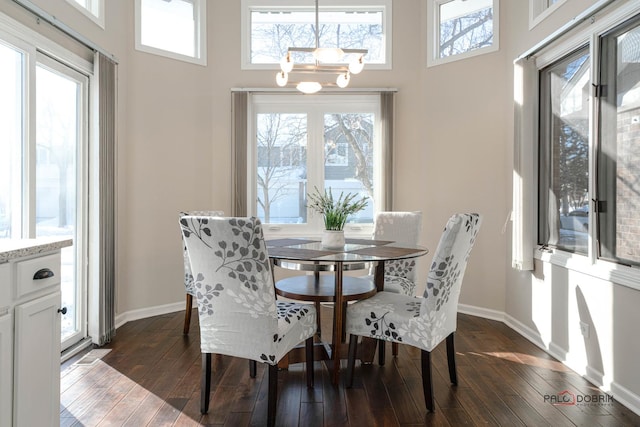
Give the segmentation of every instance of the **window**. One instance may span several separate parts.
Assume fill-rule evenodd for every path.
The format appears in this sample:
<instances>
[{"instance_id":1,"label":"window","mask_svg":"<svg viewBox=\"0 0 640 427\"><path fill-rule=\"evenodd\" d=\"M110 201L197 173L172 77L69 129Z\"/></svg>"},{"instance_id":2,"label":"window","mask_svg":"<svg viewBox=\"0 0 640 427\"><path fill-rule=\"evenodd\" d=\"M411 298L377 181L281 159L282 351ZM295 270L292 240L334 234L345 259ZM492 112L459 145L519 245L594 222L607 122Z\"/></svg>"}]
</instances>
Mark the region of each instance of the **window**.
<instances>
[{"instance_id":1,"label":"window","mask_svg":"<svg viewBox=\"0 0 640 427\"><path fill-rule=\"evenodd\" d=\"M540 71L540 163L539 186L539 232L538 243L586 254L588 247L588 214L589 200L588 189L589 175L588 136L589 128L590 92L591 88L589 52L587 46L576 51Z\"/></svg>"},{"instance_id":2,"label":"window","mask_svg":"<svg viewBox=\"0 0 640 427\"><path fill-rule=\"evenodd\" d=\"M597 271L605 271L607 279L637 287L636 271L640 263L640 152L640 3L620 5L613 13L603 14L597 24L589 23L562 42L551 44L536 55L537 68L531 71L539 76L538 123L538 244L552 249L551 262L566 263L566 256L576 259L581 256L598 265ZM621 22L624 16L633 17Z\"/></svg>"},{"instance_id":3,"label":"window","mask_svg":"<svg viewBox=\"0 0 640 427\"><path fill-rule=\"evenodd\" d=\"M565 0L529 0L530 11L529 12L529 28L531 29L543 20L550 15L562 5L567 1Z\"/></svg>"},{"instance_id":4,"label":"window","mask_svg":"<svg viewBox=\"0 0 640 427\"><path fill-rule=\"evenodd\" d=\"M307 209L307 195L316 187L321 190L330 188L334 196L349 192L370 198L366 209L349 218L346 230L352 233L370 233L375 211L381 210L382 184L380 121L380 97L376 95L334 95L314 96L261 94L252 96L249 134L253 139L249 145L248 179L249 185L248 197L249 214L256 215L267 225L267 232L302 232L310 234L322 231L322 218Z\"/></svg>"},{"instance_id":5,"label":"window","mask_svg":"<svg viewBox=\"0 0 640 427\"><path fill-rule=\"evenodd\" d=\"M92 20L101 27L104 28L105 25L104 20L104 0L68 0L66 1L75 7Z\"/></svg>"},{"instance_id":6,"label":"window","mask_svg":"<svg viewBox=\"0 0 640 427\"><path fill-rule=\"evenodd\" d=\"M599 143L598 160L597 204L593 207L597 208L599 253L602 258L625 264L640 265L640 16L633 20L616 28L602 37L601 42L600 87L602 88L599 100L600 123L598 131Z\"/></svg>"},{"instance_id":7,"label":"window","mask_svg":"<svg viewBox=\"0 0 640 427\"><path fill-rule=\"evenodd\" d=\"M286 54L289 47L315 47L315 9L312 1L304 5L287 0L242 0L242 65L244 69L275 69ZM331 0L325 0L319 6L319 46L324 47L335 47L355 49L369 49L365 59L368 69L391 69L391 0L352 0L347 3ZM302 63L311 59L310 55L293 56L294 61Z\"/></svg>"},{"instance_id":8,"label":"window","mask_svg":"<svg viewBox=\"0 0 640 427\"><path fill-rule=\"evenodd\" d=\"M498 50L499 46L499 33L498 29L499 15L498 0L428 0L430 18L427 20L428 38L429 36L427 65L431 66Z\"/></svg>"},{"instance_id":9,"label":"window","mask_svg":"<svg viewBox=\"0 0 640 427\"><path fill-rule=\"evenodd\" d=\"M206 0L136 0L136 49L142 51L202 65L206 65Z\"/></svg>"}]
</instances>

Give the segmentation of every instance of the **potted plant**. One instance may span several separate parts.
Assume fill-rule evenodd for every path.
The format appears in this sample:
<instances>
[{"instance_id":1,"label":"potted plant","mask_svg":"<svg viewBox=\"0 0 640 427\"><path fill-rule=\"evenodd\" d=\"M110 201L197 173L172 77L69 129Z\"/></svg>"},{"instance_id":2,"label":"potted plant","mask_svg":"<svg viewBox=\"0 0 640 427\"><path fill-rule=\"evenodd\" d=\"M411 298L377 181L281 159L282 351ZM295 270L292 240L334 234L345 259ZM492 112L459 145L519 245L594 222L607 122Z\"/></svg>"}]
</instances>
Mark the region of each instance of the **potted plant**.
<instances>
[{"instance_id":1,"label":"potted plant","mask_svg":"<svg viewBox=\"0 0 640 427\"><path fill-rule=\"evenodd\" d=\"M362 210L366 207L368 198L364 195L361 199L356 200L357 194L349 193L345 195L342 191L336 200L333 196L331 187L323 193L315 186L315 192L312 194L307 194L309 202L307 206L319 213L323 215L325 229L322 239L322 246L329 248L339 248L343 247L345 243L344 232L343 228L349 216Z\"/></svg>"}]
</instances>

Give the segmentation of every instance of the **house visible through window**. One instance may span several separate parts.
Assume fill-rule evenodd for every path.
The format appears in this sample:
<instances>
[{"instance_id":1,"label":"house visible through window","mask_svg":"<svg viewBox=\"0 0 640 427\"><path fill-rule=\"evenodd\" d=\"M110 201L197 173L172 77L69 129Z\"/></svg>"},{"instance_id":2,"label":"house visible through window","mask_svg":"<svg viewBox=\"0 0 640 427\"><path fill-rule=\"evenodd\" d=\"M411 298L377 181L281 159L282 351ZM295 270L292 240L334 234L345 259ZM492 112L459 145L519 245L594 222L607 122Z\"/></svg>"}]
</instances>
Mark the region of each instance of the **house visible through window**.
<instances>
[{"instance_id":1,"label":"house visible through window","mask_svg":"<svg viewBox=\"0 0 640 427\"><path fill-rule=\"evenodd\" d=\"M439 63L447 62L497 50L499 46L499 35L498 28L499 18L498 0L429 0L428 42L428 65L435 65Z\"/></svg>"},{"instance_id":2,"label":"house visible through window","mask_svg":"<svg viewBox=\"0 0 640 427\"><path fill-rule=\"evenodd\" d=\"M315 47L315 9L312 2L301 5L297 3L286 6L280 2L269 0L243 0L242 5L243 68L274 68L286 54L289 47ZM321 47L335 47L357 49L369 49L365 59L368 66L380 68L391 68L391 0L375 0L342 2L327 0L319 3L319 43ZM293 60L299 63L309 61L310 55L296 54Z\"/></svg>"},{"instance_id":3,"label":"house visible through window","mask_svg":"<svg viewBox=\"0 0 640 427\"><path fill-rule=\"evenodd\" d=\"M632 21L613 30L602 38L601 43L600 85L601 89L600 103L599 149L598 154L597 211L599 239L599 251L600 257L626 264L640 265L640 16Z\"/></svg>"},{"instance_id":4,"label":"house visible through window","mask_svg":"<svg viewBox=\"0 0 640 427\"><path fill-rule=\"evenodd\" d=\"M307 194L313 192L316 187L321 191L330 189L335 197L348 192L369 197L369 203L366 209L349 218L347 228L351 231L370 231L380 193L380 165L379 96L326 96L270 95L253 95L252 111L254 131L249 133L256 136L249 149L250 186L248 206L251 214L257 215L264 223L272 225L267 230L291 231L293 227L311 233L322 230L322 218L307 210Z\"/></svg>"},{"instance_id":5,"label":"house visible through window","mask_svg":"<svg viewBox=\"0 0 640 427\"><path fill-rule=\"evenodd\" d=\"M556 249L590 256L593 261L603 260L629 266L640 266L640 151L640 4L620 6L628 11L601 20L601 27L587 27L578 39L582 46L559 45L538 54L539 72L539 117L538 244ZM615 16L634 16L624 22L615 21ZM554 58L555 52L570 52Z\"/></svg>"},{"instance_id":6,"label":"house visible through window","mask_svg":"<svg viewBox=\"0 0 640 427\"><path fill-rule=\"evenodd\" d=\"M136 0L136 49L143 51L199 64L206 65L206 0Z\"/></svg>"},{"instance_id":7,"label":"house visible through window","mask_svg":"<svg viewBox=\"0 0 640 427\"><path fill-rule=\"evenodd\" d=\"M589 52L586 46L559 60L541 71L540 82L540 162L539 185L540 192L539 203L539 243L585 254L588 250L589 164L589 128L590 92L591 88Z\"/></svg>"}]
</instances>

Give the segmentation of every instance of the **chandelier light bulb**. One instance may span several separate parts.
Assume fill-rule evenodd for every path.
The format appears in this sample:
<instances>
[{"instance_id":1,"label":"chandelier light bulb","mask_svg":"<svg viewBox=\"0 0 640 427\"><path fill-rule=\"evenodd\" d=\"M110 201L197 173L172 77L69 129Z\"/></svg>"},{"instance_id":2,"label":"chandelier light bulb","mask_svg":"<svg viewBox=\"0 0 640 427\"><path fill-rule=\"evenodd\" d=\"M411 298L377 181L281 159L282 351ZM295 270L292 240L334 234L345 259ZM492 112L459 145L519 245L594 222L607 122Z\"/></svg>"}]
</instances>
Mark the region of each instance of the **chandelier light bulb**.
<instances>
[{"instance_id":1,"label":"chandelier light bulb","mask_svg":"<svg viewBox=\"0 0 640 427\"><path fill-rule=\"evenodd\" d=\"M341 88L343 88L347 87L350 81L350 75L347 71L346 73L338 75L336 82L337 86Z\"/></svg>"},{"instance_id":2,"label":"chandelier light bulb","mask_svg":"<svg viewBox=\"0 0 640 427\"><path fill-rule=\"evenodd\" d=\"M299 83L296 87L298 90L306 94L312 94L317 92L321 90L322 88L321 84L317 82L314 82L304 81Z\"/></svg>"},{"instance_id":3,"label":"chandelier light bulb","mask_svg":"<svg viewBox=\"0 0 640 427\"><path fill-rule=\"evenodd\" d=\"M280 65L282 72L286 73L290 73L292 71L294 64L293 60L291 58L290 53L286 53L288 54L280 60Z\"/></svg>"},{"instance_id":4,"label":"chandelier light bulb","mask_svg":"<svg viewBox=\"0 0 640 427\"><path fill-rule=\"evenodd\" d=\"M288 81L288 75L286 72L282 71L281 71L276 74L276 82L279 87L285 87Z\"/></svg>"},{"instance_id":5,"label":"chandelier light bulb","mask_svg":"<svg viewBox=\"0 0 640 427\"><path fill-rule=\"evenodd\" d=\"M349 71L353 74L357 74L359 73L363 70L364 66L364 60L363 55L359 56L357 60L352 61L349 65Z\"/></svg>"},{"instance_id":6,"label":"chandelier light bulb","mask_svg":"<svg viewBox=\"0 0 640 427\"><path fill-rule=\"evenodd\" d=\"M344 51L339 48L316 48L313 52L313 56L317 61L325 63L336 63L342 60L344 56Z\"/></svg>"}]
</instances>

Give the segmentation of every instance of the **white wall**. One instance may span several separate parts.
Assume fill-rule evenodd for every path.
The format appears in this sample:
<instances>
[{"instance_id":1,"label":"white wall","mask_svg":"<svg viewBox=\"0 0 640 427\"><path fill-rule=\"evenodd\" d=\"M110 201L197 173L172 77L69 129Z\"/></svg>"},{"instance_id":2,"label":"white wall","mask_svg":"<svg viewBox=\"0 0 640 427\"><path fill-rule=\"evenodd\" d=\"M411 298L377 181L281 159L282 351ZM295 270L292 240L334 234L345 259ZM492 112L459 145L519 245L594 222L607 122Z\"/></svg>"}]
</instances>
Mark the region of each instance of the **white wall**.
<instances>
[{"instance_id":1,"label":"white wall","mask_svg":"<svg viewBox=\"0 0 640 427\"><path fill-rule=\"evenodd\" d=\"M614 395L614 397L640 414L640 371L636 363L640 358L640 343L636 326L640 324L640 292L587 274L580 268L564 268L537 260L534 272L519 272L506 267L505 300L506 322L575 370ZM531 31L524 30L529 27L525 16L513 13L503 27L511 36L507 48L507 57L514 58L526 51L555 30L570 21L582 11L597 1L568 1ZM580 321L589 324L589 338L583 337L580 330ZM508 132L513 131L513 120L509 119ZM511 2L502 1L500 5L511 7ZM616 0L615 4L627 3L627 0ZM509 75L509 86L514 80ZM509 243L507 256L511 256ZM508 146L510 157L513 150Z\"/></svg>"},{"instance_id":2,"label":"white wall","mask_svg":"<svg viewBox=\"0 0 640 427\"><path fill-rule=\"evenodd\" d=\"M475 211L484 214L484 222L468 267L460 303L469 310L500 318L506 315L507 322L572 365L576 370L613 381L614 392L639 409L640 371L635 366L640 358L640 342L633 327L639 323L640 292L538 262L534 274L513 271L510 267L510 223L504 228L511 206L513 59L593 4L596 0L568 0L551 16L529 31L527 0L501 1L500 51L432 68L426 68L426 2L422 0L403 0L393 2L393 71L365 71L351 82L356 87L398 87L395 165L395 210L423 210L424 216L422 243L433 249L447 218L456 211ZM181 248L177 220L179 210L216 208L231 212L230 173L230 88L235 87L274 87L272 71L240 71L240 1L208 1L208 66L204 67L137 52L133 47L133 0L106 0L106 28L102 30L63 0L34 0L38 5L112 53L119 59L119 84L117 284L117 315L124 320L158 311L179 308L183 301ZM34 21L10 0L0 2L0 10L35 27ZM592 322L591 338L584 340L576 327L580 318ZM420 281L424 280L430 257L421 260Z\"/></svg>"}]
</instances>

